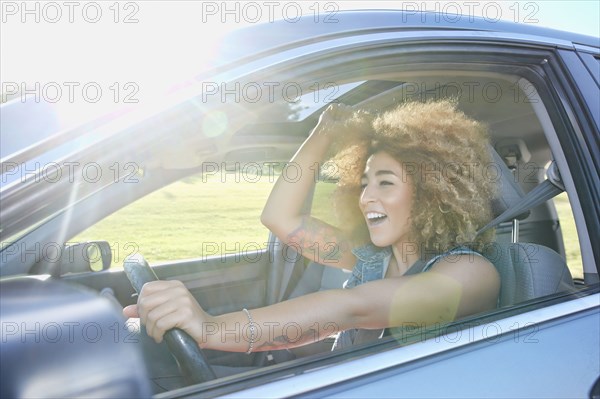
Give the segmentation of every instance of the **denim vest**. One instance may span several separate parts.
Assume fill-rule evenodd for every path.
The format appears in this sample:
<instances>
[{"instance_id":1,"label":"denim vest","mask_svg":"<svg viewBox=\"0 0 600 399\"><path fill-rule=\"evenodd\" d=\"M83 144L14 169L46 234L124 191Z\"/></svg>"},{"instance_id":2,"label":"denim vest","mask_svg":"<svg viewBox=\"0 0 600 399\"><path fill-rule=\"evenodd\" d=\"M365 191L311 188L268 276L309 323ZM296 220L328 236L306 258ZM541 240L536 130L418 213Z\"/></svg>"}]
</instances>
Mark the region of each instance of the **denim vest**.
<instances>
[{"instance_id":1,"label":"denim vest","mask_svg":"<svg viewBox=\"0 0 600 399\"><path fill-rule=\"evenodd\" d=\"M351 277L344 283L343 288L352 288L364 283L384 278L384 272L391 259L392 253L391 247L381 249L371 245L366 245L352 250L352 253L357 257L357 262L353 268Z\"/></svg>"},{"instance_id":2,"label":"denim vest","mask_svg":"<svg viewBox=\"0 0 600 399\"><path fill-rule=\"evenodd\" d=\"M357 262L353 269L351 277L344 283L343 288L352 288L362 284L384 278L388 266L392 256L392 252L391 247L383 248L379 248L369 244L355 249L351 252L357 257ZM384 330L351 329L340 332L333 346L333 350L342 349L356 344L363 343L379 338L383 335ZM423 262L418 261L407 270L405 275L415 274L428 271L437 261L444 257L454 255L471 254L482 255L464 246L460 246L432 257L423 266ZM391 328L395 335L400 336L399 328Z\"/></svg>"}]
</instances>

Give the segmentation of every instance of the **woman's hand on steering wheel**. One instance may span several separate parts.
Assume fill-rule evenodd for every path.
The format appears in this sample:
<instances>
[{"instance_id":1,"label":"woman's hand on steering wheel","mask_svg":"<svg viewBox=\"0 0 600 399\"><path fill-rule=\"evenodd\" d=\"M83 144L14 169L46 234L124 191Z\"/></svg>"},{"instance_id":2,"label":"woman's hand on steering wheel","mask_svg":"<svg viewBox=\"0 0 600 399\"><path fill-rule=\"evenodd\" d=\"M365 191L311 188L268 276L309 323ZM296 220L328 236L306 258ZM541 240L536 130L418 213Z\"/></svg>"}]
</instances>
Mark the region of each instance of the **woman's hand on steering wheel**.
<instances>
[{"instance_id":1,"label":"woman's hand on steering wheel","mask_svg":"<svg viewBox=\"0 0 600 399\"><path fill-rule=\"evenodd\" d=\"M202 340L202 324L212 317L203 310L189 291L180 281L172 280L170 281L155 281L144 284L136 305L131 305L124 308L123 312L126 317L139 317L141 321L146 327L147 334L158 343L162 342L165 332L173 328L178 328L185 331L200 345Z\"/></svg>"}]
</instances>

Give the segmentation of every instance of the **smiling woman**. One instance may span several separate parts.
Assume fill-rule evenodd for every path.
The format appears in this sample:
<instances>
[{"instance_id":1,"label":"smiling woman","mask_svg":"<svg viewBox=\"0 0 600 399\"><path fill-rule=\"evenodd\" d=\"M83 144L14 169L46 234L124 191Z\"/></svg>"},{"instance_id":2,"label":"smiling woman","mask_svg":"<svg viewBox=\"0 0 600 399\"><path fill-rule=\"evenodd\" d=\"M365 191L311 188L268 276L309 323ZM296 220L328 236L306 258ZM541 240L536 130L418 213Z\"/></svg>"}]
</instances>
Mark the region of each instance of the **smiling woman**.
<instances>
[{"instance_id":1,"label":"smiling woman","mask_svg":"<svg viewBox=\"0 0 600 399\"><path fill-rule=\"evenodd\" d=\"M339 105L330 105L321 116L317 125L288 165L306 171L316 162L322 161L331 143L344 133L345 141L358 141L362 156L350 169L362 172L350 180L360 182L359 200L353 204L361 213L369 235L369 243L351 252L355 242L338 229L304 213L303 205L312 188L312 174L304 173L293 181L280 177L274 187L262 213L261 221L283 241L311 260L341 268L353 268L353 274L345 284L346 290L333 290L311 294L263 308L212 316L204 311L180 282L172 281L150 282L143 287L137 305L125 307L124 314L130 317L140 317L150 336L160 343L165 332L174 327L184 329L203 348L247 353L300 346L325 338L333 332L341 331L335 349L381 336L382 328L403 326L407 324L428 325L445 322L495 308L500 286L498 273L489 261L468 247L476 239L476 231L489 217L491 182L483 183L481 170L489 158L486 144L487 138L480 126L457 110L456 106L446 101L422 103L407 103L374 119L366 112ZM451 161L457 164L460 144L471 149L475 177L457 172L454 180L428 182L418 175L407 178L407 161L419 166L429 163L438 170ZM206 325L219 325L225 331L233 331L247 319L251 328L247 347L241 329L237 334L210 336L203 331ZM421 227L418 223L426 212L434 213L439 210L442 216ZM482 185L483 194L469 195L470 201L458 201L476 185ZM296 323L304 334L289 336L289 323ZM274 327L270 334L261 334L268 326ZM469 213L466 205L470 205L477 211ZM422 120L433 114L438 118ZM426 142L418 148L417 141Z\"/></svg>"},{"instance_id":2,"label":"smiling woman","mask_svg":"<svg viewBox=\"0 0 600 399\"><path fill-rule=\"evenodd\" d=\"M485 173L485 169L491 162L486 131L483 126L456 109L456 105L448 101L426 103L406 103L394 110L384 114L373 122L374 128L364 135L361 142L340 153L335 161L340 173L338 196L339 209L346 233L364 241L367 235L363 208L360 213L355 205L356 199L362 190L361 207L364 207L368 173L361 178L357 170L367 167L366 171L370 170L368 156L375 154L384 154L380 162L399 160L396 179L401 183L411 182L414 188L413 201L417 206L410 208L411 240L419 246L420 251L444 252L461 243L488 242L492 233L476 237L476 230L491 218L490 201L495 192L495 179ZM385 180L379 179L379 184L390 184Z\"/></svg>"}]
</instances>

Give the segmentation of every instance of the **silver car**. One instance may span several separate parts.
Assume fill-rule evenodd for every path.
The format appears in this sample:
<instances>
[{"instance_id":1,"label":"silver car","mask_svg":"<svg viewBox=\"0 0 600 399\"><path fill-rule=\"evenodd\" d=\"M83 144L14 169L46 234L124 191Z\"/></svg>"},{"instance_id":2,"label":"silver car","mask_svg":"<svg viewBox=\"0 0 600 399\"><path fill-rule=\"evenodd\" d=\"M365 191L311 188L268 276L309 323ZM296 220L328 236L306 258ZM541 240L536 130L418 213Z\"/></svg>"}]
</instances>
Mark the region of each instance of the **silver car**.
<instances>
[{"instance_id":1,"label":"silver car","mask_svg":"<svg viewBox=\"0 0 600 399\"><path fill-rule=\"evenodd\" d=\"M600 42L597 38L529 26L467 18L449 20L429 14L395 11L338 12L335 24L311 17L247 27L226 37L211 60L213 67L151 105L142 103L72 126L62 124L58 104L32 100L25 93L1 105L1 291L1 397L395 397L600 397L600 297L599 293L600 235ZM147 261L158 278L182 280L207 312L214 314L267 305L312 292L341 287L348 275L302 259L259 225L260 210L274 180L317 122L319 114L333 101L382 111L405 101L454 98L464 112L489 126L500 188L496 240L489 253L502 278L499 308L429 329L416 325L403 337L386 336L374 342L331 352L332 338L293 350L247 354L193 350L182 334L159 346L149 340L139 323L122 318L121 308L136 301L135 291L122 266L136 266L142 274ZM305 206L320 217L329 218L329 194L336 180L316 168L314 198Z\"/></svg>"}]
</instances>

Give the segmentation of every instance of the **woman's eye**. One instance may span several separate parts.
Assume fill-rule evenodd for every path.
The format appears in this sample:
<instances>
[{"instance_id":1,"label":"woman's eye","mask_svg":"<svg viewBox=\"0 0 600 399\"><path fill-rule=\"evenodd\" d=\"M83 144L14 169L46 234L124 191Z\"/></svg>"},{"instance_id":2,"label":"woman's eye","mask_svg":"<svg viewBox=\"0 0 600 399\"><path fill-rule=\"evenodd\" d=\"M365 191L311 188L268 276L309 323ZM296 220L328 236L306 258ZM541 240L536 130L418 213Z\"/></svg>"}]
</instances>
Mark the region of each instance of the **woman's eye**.
<instances>
[{"instance_id":1,"label":"woman's eye","mask_svg":"<svg viewBox=\"0 0 600 399\"><path fill-rule=\"evenodd\" d=\"M384 186L387 185L393 185L393 183L389 181L384 181L386 180L382 181L381 180L380 185Z\"/></svg>"}]
</instances>

